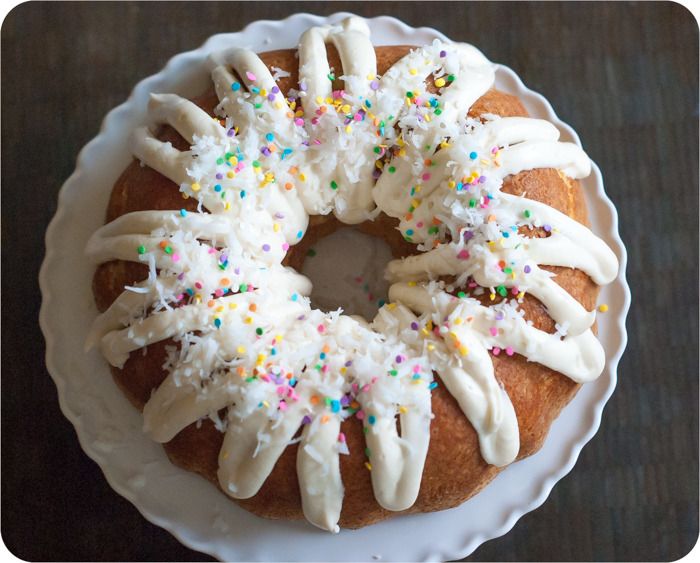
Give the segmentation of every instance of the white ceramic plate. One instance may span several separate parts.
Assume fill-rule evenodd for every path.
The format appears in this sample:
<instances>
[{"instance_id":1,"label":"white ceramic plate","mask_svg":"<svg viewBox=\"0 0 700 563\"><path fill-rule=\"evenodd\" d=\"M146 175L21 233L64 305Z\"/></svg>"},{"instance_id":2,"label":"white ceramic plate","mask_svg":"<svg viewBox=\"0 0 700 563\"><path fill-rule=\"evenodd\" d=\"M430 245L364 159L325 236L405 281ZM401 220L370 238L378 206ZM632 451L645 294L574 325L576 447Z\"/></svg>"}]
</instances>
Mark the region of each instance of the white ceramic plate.
<instances>
[{"instance_id":1,"label":"white ceramic plate","mask_svg":"<svg viewBox=\"0 0 700 563\"><path fill-rule=\"evenodd\" d=\"M136 506L147 519L171 532L185 545L223 560L304 560L308 561L375 560L440 560L464 557L484 542L508 532L521 516L542 504L556 482L571 470L582 448L598 430L602 409L616 385L616 368L627 339L624 324L631 296L625 279L626 251L618 234L616 210L604 192L600 170L594 165L592 175L583 182L594 231L605 239L620 259L621 271L617 280L602 291L601 301L610 305L610 312L599 319L599 331L608 359L604 373L596 382L586 384L554 424L541 452L506 469L479 495L457 508L433 514L403 516L359 530L342 530L338 536L322 532L303 522L267 521L251 515L227 499L210 483L169 463L161 447L141 433L141 415L124 398L111 379L107 365L98 352L82 353L86 332L97 313L90 288L93 267L82 255L88 236L101 225L113 183L131 159L126 137L135 126L144 122L147 94L154 91L193 96L204 90L210 79L203 63L207 54L231 45L244 46L257 51L294 47L301 32L313 25L338 21L349 14L338 13L326 18L299 13L281 21L259 21L236 33L214 35L200 49L174 56L161 72L138 83L129 99L106 116L99 135L81 150L75 171L60 190L58 209L46 233L46 255L39 278L43 297L40 320L47 346L46 363L57 387L62 411L75 427L83 449L102 469L112 487ZM496 87L518 95L533 116L548 119L560 128L563 139L579 143L577 135L558 119L546 99L526 88L512 70L501 66L497 73ZM391 17L368 19L374 44L425 44L444 36L430 28L414 29Z\"/></svg>"}]
</instances>

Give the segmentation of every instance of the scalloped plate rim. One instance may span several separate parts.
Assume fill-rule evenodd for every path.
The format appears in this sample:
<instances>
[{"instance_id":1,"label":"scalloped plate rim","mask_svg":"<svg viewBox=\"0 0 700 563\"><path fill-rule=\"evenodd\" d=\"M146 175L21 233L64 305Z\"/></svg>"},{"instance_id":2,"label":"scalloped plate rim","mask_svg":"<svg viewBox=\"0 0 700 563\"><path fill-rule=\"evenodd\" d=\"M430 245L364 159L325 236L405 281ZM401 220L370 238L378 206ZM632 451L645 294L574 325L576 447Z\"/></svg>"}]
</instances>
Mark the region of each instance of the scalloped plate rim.
<instances>
[{"instance_id":1,"label":"scalloped plate rim","mask_svg":"<svg viewBox=\"0 0 700 563\"><path fill-rule=\"evenodd\" d=\"M142 90L148 90L150 85L168 76L178 64L187 59L201 59L216 43L240 39L262 26L273 27L300 25L305 20L314 25L337 21L351 14L344 11L325 17L302 12L293 14L282 20L260 20L250 23L238 32L221 33L210 36L199 48L172 56L158 73L142 79L135 85L126 101L108 112L101 125L98 135L85 145L78 154L75 172L66 180L59 193L57 210L48 227L45 238L46 252L39 277L42 299L39 320L46 342L46 362L48 370L57 387L61 410L75 428L80 444L85 453L99 465L111 487L119 494L131 502L146 519L168 531L186 546L222 559L228 559L233 552L225 546L189 529L181 526L176 514L160 514L141 504L143 500L134 488L116 478L105 459L86 438L80 417L66 397L67 380L57 367L56 355L57 349L50 323L50 313L54 298L49 272L54 265L58 242L55 234L68 219L68 193L79 189L89 155L109 143L107 132L122 113L138 114L137 97ZM616 385L618 365L627 341L625 322L631 299L630 291L625 278L627 253L618 231L618 218L616 210L603 188L602 174L595 163L588 181L596 185L596 193L589 196L597 198L610 213L608 231L602 234L611 243L620 261L620 274L613 284L623 292L619 318L607 320L612 334L617 334L619 341L607 361L605 371L609 378L607 386L598 390L592 414L593 419L584 434L570 444L564 462L555 466L527 501L509 510L503 517L500 524L487 532L472 534L464 530L464 537L458 546L436 550L423 550L413 559L428 560L456 559L467 556L484 542L507 533L523 515L537 508L546 500L554 485L572 469L583 447L596 433L600 425L603 409ZM507 67L498 64L499 71L513 80L518 93L541 104L548 119L552 121L576 143L581 144L578 136L572 128L560 120L547 100L542 95L527 88L517 74ZM441 32L428 27L413 28L394 17L384 15L366 19L376 35L387 34L383 27L391 25L402 34L420 34L448 40Z\"/></svg>"}]
</instances>

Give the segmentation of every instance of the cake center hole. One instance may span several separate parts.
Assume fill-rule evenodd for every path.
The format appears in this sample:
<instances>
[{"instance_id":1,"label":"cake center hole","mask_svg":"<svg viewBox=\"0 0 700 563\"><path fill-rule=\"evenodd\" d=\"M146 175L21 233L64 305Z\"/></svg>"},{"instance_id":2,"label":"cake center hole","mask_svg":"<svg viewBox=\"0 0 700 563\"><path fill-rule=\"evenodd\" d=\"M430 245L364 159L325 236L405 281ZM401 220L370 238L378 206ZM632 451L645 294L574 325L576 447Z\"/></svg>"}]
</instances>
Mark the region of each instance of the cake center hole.
<instances>
[{"instance_id":1,"label":"cake center hole","mask_svg":"<svg viewBox=\"0 0 700 563\"><path fill-rule=\"evenodd\" d=\"M363 233L350 227L343 227L316 242L309 250L302 266L302 273L310 279L313 285L311 296L312 306L328 312L342 308L345 313L351 315L361 315L370 322L376 315L379 309L387 300L389 283L384 279L384 271L387 264L392 258L391 250L388 244L380 238Z\"/></svg>"}]
</instances>

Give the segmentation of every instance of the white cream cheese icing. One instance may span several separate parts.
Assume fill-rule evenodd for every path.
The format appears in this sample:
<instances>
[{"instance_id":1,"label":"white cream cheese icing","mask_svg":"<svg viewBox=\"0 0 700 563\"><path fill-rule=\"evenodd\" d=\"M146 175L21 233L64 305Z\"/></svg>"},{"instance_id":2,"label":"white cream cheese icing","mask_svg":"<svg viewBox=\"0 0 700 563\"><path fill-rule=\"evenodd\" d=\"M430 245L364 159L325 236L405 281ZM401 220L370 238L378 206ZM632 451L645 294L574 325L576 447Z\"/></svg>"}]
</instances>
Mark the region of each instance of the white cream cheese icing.
<instances>
[{"instance_id":1,"label":"white cream cheese icing","mask_svg":"<svg viewBox=\"0 0 700 563\"><path fill-rule=\"evenodd\" d=\"M299 43L299 88L285 97L265 64L252 52L236 48L212 55L209 64L219 103L215 120L191 102L172 94L153 94L148 108L153 124L169 123L192 145L186 152L158 140L149 126L137 129L133 136L133 155L177 184L184 195L198 200L198 211L146 211L126 214L96 231L86 249L95 264L117 259L148 264L149 278L125 291L95 322L87 344L100 347L107 361L120 368L135 350L171 338L164 380L144 407L144 428L156 441L167 442L186 426L208 415L225 434L217 474L223 490L236 499L255 496L288 444L298 440L297 468L305 517L314 525L337 533L344 494L338 457L348 453L340 422L353 415L364 422L373 490L380 505L392 511L408 509L417 498L429 442L434 369L478 433L483 459L499 467L514 461L519 451L518 422L509 397L497 381L489 353L521 354L580 382L591 381L603 370L604 352L590 329L595 319L539 265L579 268L603 285L617 276L617 261L611 250L586 227L540 202L499 192L506 176L535 168L555 168L570 179L586 177L591 161L577 145L560 142L558 129L544 121L530 118L466 117L471 105L493 85L496 68L472 45L438 43L412 50L380 77L366 22L350 17L337 26L310 28ZM359 223L382 212L399 219L401 232L423 252L388 264L389 300L372 321L311 308L309 280L281 264L288 249L303 237L310 215L332 212L344 223ZM539 331L523 319L519 304L525 292L540 300L561 329L555 335ZM469 283L509 298L489 307L466 295L451 296L440 277L453 276L455 288ZM333 43L342 60L344 90L334 91L325 45ZM544 226L548 238L527 238L520 231ZM425 93L425 81L434 82L437 94Z\"/></svg>"}]
</instances>

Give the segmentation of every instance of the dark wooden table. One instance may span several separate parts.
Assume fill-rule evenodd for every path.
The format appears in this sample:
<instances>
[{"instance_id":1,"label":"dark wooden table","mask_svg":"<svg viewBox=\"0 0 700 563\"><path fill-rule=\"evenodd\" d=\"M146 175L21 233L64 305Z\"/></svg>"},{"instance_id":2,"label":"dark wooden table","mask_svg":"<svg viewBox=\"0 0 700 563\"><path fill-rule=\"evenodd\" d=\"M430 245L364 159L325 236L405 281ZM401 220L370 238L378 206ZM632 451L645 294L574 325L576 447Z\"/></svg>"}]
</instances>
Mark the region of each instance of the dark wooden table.
<instances>
[{"instance_id":1,"label":"dark wooden table","mask_svg":"<svg viewBox=\"0 0 700 563\"><path fill-rule=\"evenodd\" d=\"M584 450L573 472L558 484L543 507L522 518L507 536L485 543L470 560L673 560L687 553L698 537L698 27L688 11L673 3L296 3L34 3L19 5L4 22L2 30L2 539L15 555L30 560L210 560L182 546L166 532L144 520L132 505L111 490L99 469L80 449L74 430L59 410L56 390L43 364L44 344L37 322L40 300L37 277L44 251L43 234L56 206L58 189L73 169L78 150L95 135L106 112L123 101L137 81L159 70L171 55L198 47L212 33L237 30L257 18L279 19L298 10L325 14L346 9L364 15L392 14L412 25L436 27L453 39L476 43L490 59L510 65L530 87L546 95L560 116L577 130L588 152L604 171L607 190L619 210L622 236L631 255L627 273L635 300L627 323L631 338L619 370L619 385L605 412L600 432Z\"/></svg>"}]
</instances>

